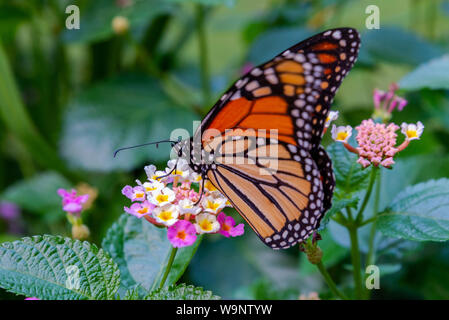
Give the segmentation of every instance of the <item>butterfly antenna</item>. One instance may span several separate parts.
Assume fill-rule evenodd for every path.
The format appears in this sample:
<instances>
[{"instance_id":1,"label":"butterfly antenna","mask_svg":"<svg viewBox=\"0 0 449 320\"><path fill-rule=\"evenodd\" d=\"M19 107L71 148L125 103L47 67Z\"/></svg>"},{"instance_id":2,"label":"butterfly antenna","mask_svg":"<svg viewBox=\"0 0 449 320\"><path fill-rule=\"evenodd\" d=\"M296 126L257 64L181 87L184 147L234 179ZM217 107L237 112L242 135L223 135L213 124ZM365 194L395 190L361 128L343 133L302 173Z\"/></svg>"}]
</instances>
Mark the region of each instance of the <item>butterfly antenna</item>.
<instances>
[{"instance_id":1,"label":"butterfly antenna","mask_svg":"<svg viewBox=\"0 0 449 320\"><path fill-rule=\"evenodd\" d=\"M160 140L162 141L152 142L146 143L132 146L120 148L116 150L115 151L113 155L114 159L118 153L119 152L125 150L142 147L144 146L151 145L156 145L157 148L160 143L171 143L173 148L173 146L179 141L165 140Z\"/></svg>"},{"instance_id":2,"label":"butterfly antenna","mask_svg":"<svg viewBox=\"0 0 449 320\"><path fill-rule=\"evenodd\" d=\"M202 176L202 182L201 187L199 191L200 195L199 199L195 202L194 206L197 206L200 202L202 198L204 191L205 180L205 176Z\"/></svg>"}]
</instances>

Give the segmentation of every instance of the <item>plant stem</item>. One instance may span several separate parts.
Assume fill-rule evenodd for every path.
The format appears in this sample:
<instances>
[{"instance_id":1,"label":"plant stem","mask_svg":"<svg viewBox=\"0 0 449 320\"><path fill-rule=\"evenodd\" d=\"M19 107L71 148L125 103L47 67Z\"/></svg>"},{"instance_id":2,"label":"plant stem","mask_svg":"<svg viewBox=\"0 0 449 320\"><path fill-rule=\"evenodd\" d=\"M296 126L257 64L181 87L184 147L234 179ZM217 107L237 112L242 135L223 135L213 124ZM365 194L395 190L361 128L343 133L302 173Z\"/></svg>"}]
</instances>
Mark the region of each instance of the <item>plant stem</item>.
<instances>
[{"instance_id":1,"label":"plant stem","mask_svg":"<svg viewBox=\"0 0 449 320\"><path fill-rule=\"evenodd\" d=\"M348 227L351 244L351 259L353 267L353 273L355 289L357 299L361 299L363 290L362 286L361 265L360 248L359 250L358 236L357 227L353 225Z\"/></svg>"},{"instance_id":2,"label":"plant stem","mask_svg":"<svg viewBox=\"0 0 449 320\"><path fill-rule=\"evenodd\" d=\"M368 252L366 259L366 267L375 263L375 246L376 226L377 216L379 209L380 194L381 186L381 170L379 173L379 178L376 184L376 188L374 198L373 216L372 217L373 222L371 226L369 239L368 246L369 247ZM370 293L367 289L366 293L366 297L369 298L370 294Z\"/></svg>"},{"instance_id":3,"label":"plant stem","mask_svg":"<svg viewBox=\"0 0 449 320\"><path fill-rule=\"evenodd\" d=\"M335 282L334 282L329 274L321 261L316 265L322 275L325 281L334 295L342 299L343 300L348 300L348 299L336 286Z\"/></svg>"},{"instance_id":4,"label":"plant stem","mask_svg":"<svg viewBox=\"0 0 449 320\"><path fill-rule=\"evenodd\" d=\"M369 184L366 193L359 211L358 212L356 218L356 224L360 224L363 218L363 214L366 207L370 198L374 184L376 179L378 168L378 167L373 166L371 172Z\"/></svg>"},{"instance_id":5,"label":"plant stem","mask_svg":"<svg viewBox=\"0 0 449 320\"><path fill-rule=\"evenodd\" d=\"M175 258L178 248L172 247L170 253L169 261L168 262L166 267L165 272L159 286L159 288L163 288L164 285L169 274Z\"/></svg>"},{"instance_id":6,"label":"plant stem","mask_svg":"<svg viewBox=\"0 0 449 320\"><path fill-rule=\"evenodd\" d=\"M205 27L205 17L206 9L203 5L199 4L196 7L196 22L199 50L200 67L201 75L201 81L203 93L203 103L205 107L209 103L211 96L210 76L209 69L207 49L207 45Z\"/></svg>"}]
</instances>

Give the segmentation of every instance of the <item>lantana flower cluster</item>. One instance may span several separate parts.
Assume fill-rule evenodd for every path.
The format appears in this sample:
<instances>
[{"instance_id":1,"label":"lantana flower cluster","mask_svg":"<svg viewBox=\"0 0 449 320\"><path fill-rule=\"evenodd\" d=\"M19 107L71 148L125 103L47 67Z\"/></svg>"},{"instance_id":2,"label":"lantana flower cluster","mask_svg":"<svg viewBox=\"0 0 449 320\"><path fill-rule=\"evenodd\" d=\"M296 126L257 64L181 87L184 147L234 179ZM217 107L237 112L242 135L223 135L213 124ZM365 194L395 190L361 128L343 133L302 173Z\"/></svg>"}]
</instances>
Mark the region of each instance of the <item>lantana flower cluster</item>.
<instances>
[{"instance_id":1,"label":"lantana flower cluster","mask_svg":"<svg viewBox=\"0 0 449 320\"><path fill-rule=\"evenodd\" d=\"M191 169L185 159L174 159L167 162L167 168L163 171L158 171L155 165L149 165L144 168L148 179L143 182L136 180L137 186L125 186L121 193L131 200L133 204L123 209L128 213L138 218L144 218L151 223L159 227L167 228L167 236L172 245L177 248L192 245L196 240L198 235L207 233L211 234L219 233L226 237L235 237L244 234L244 225L235 223L234 219L221 211L226 207L231 207L230 202L208 181L202 181L202 177ZM199 189L204 185L203 191Z\"/></svg>"},{"instance_id":2,"label":"lantana flower cluster","mask_svg":"<svg viewBox=\"0 0 449 320\"><path fill-rule=\"evenodd\" d=\"M374 107L373 119L363 120L361 124L355 128L357 131L356 139L358 146L354 147L349 144L349 139L352 135L352 126L337 126L333 125L331 131L332 139L343 144L347 150L358 155L358 162L365 168L371 165L389 168L395 163L393 159L396 154L406 148L409 144L411 140L419 140L424 130L424 125L419 121L415 124L402 123L400 127L393 123L388 123L392 113L396 108L400 111L404 108L407 103L405 99L396 95L395 92L399 87L395 84L391 84L389 92L385 92L375 89L373 95ZM328 116L325 125L326 130L330 125L330 123L338 118L338 112L331 111ZM397 145L397 135L396 131L400 129L405 138L401 145Z\"/></svg>"}]
</instances>

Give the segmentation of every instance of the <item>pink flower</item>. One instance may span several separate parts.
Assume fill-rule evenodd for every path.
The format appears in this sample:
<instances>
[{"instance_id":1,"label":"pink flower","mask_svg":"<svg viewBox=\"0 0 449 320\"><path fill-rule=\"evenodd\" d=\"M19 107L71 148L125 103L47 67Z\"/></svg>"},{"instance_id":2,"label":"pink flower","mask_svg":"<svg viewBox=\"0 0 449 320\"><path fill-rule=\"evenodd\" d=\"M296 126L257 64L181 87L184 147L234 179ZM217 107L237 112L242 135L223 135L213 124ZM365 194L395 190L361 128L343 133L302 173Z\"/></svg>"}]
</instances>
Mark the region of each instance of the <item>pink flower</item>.
<instances>
[{"instance_id":1,"label":"pink flower","mask_svg":"<svg viewBox=\"0 0 449 320\"><path fill-rule=\"evenodd\" d=\"M146 199L145 194L145 190L143 186L140 186L132 187L128 185L122 189L122 194L124 195L133 201L143 201Z\"/></svg>"},{"instance_id":2,"label":"pink flower","mask_svg":"<svg viewBox=\"0 0 449 320\"><path fill-rule=\"evenodd\" d=\"M382 90L375 89L373 95L373 101L375 109L373 116L373 118L382 120L383 122L388 121L391 117L392 112L397 108L400 112L408 104L407 100L403 98L396 95L395 93L400 87L395 83L391 84L388 92L380 91Z\"/></svg>"},{"instance_id":3,"label":"pink flower","mask_svg":"<svg viewBox=\"0 0 449 320\"><path fill-rule=\"evenodd\" d=\"M39 298L33 297L29 297L27 298L23 299L25 300L41 300Z\"/></svg>"},{"instance_id":4,"label":"pink flower","mask_svg":"<svg viewBox=\"0 0 449 320\"><path fill-rule=\"evenodd\" d=\"M89 199L89 195L88 194L77 196L77 194L76 190L72 189L71 191L68 191L64 189L58 189L57 193L63 198L62 200L63 210L67 212L72 214L79 213L83 209L82 204L84 204Z\"/></svg>"},{"instance_id":5,"label":"pink flower","mask_svg":"<svg viewBox=\"0 0 449 320\"><path fill-rule=\"evenodd\" d=\"M359 145L356 149L359 156L358 162L364 167L366 167L372 164L376 166L381 165L385 167L389 167L394 164L393 157L398 151L395 147L397 134L394 132L400 128L395 123L390 123L388 126L382 123L376 123L371 119L367 120L363 120L361 124L356 128L358 132L356 139Z\"/></svg>"},{"instance_id":6,"label":"pink flower","mask_svg":"<svg viewBox=\"0 0 449 320\"><path fill-rule=\"evenodd\" d=\"M128 208L129 207L124 207L124 211L139 218L141 218L152 213L152 212L155 207L155 205L147 201L143 201L145 202L138 202L134 203Z\"/></svg>"},{"instance_id":7,"label":"pink flower","mask_svg":"<svg viewBox=\"0 0 449 320\"><path fill-rule=\"evenodd\" d=\"M222 212L221 211L218 215L217 220L220 224L221 228L220 227L219 233L226 237L234 237L242 235L244 232L244 224L240 224L236 226L235 225L235 221L231 216L227 216Z\"/></svg>"},{"instance_id":8,"label":"pink flower","mask_svg":"<svg viewBox=\"0 0 449 320\"><path fill-rule=\"evenodd\" d=\"M190 184L188 188L185 188L187 185L184 184L179 187L173 187L173 191L175 192L175 196L178 201L186 199L188 199L194 202L198 201L199 197L199 193L192 189L190 189Z\"/></svg>"},{"instance_id":9,"label":"pink flower","mask_svg":"<svg viewBox=\"0 0 449 320\"><path fill-rule=\"evenodd\" d=\"M167 229L167 236L173 247L178 248L192 245L196 240L197 237L196 232L194 225L190 222L186 220L179 220Z\"/></svg>"}]
</instances>

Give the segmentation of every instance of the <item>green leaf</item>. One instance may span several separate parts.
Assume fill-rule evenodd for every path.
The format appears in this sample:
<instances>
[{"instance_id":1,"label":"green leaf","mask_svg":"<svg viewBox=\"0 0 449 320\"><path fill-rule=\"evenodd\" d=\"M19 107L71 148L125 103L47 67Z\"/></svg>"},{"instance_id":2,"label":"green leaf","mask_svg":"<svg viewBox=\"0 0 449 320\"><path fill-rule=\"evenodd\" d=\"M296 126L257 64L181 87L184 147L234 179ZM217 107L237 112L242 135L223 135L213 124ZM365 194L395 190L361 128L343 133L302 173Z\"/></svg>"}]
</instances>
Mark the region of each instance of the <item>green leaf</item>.
<instances>
[{"instance_id":1,"label":"green leaf","mask_svg":"<svg viewBox=\"0 0 449 320\"><path fill-rule=\"evenodd\" d=\"M420 65L414 70L401 79L399 83L401 89L410 90L418 90L426 88L433 89L449 89L449 55L444 55L444 56L434 59L428 62L424 63Z\"/></svg>"},{"instance_id":2,"label":"green leaf","mask_svg":"<svg viewBox=\"0 0 449 320\"><path fill-rule=\"evenodd\" d=\"M217 300L221 299L220 297L215 295L210 291L206 291L199 287L195 287L192 285L181 284L176 286L174 285L153 291L146 298L146 300Z\"/></svg>"},{"instance_id":3,"label":"green leaf","mask_svg":"<svg viewBox=\"0 0 449 320\"><path fill-rule=\"evenodd\" d=\"M193 130L193 120L197 120L195 114L174 104L163 92L161 87L156 80L144 76L134 75L125 75L90 88L76 98L65 115L63 137L61 143L63 155L72 166L89 170L106 171L116 169L124 169L129 170L145 162L155 162L168 159L170 154L170 144L161 144L158 149L154 146L121 152L114 159L113 154L116 148L171 138L172 130L179 128Z\"/></svg>"},{"instance_id":4,"label":"green leaf","mask_svg":"<svg viewBox=\"0 0 449 320\"><path fill-rule=\"evenodd\" d=\"M319 231L324 230L327 226L332 216L339 212L343 209L347 207L353 208L357 208L359 200L359 198L354 196L355 197L340 199L336 197L333 198L332 202L332 206L326 213L320 224Z\"/></svg>"},{"instance_id":5,"label":"green leaf","mask_svg":"<svg viewBox=\"0 0 449 320\"><path fill-rule=\"evenodd\" d=\"M94 42L104 40L113 36L114 32L112 28L112 22L115 16L122 16L127 18L130 26L131 32L139 32L152 22L154 18L162 14L170 13L174 11L175 7L167 1L161 0L136 0L130 1L130 4L122 7L117 4L119 2L112 2L109 0L96 0L89 3L87 7L80 8L81 14L81 18L80 29L64 29L62 36L63 42Z\"/></svg>"},{"instance_id":6,"label":"green leaf","mask_svg":"<svg viewBox=\"0 0 449 320\"><path fill-rule=\"evenodd\" d=\"M62 210L61 197L57 194L57 190L60 188L70 189L70 183L62 176L55 172L48 172L36 175L29 179L18 182L8 187L0 197L1 199L15 203L22 208L34 213L43 215L50 220L60 217L64 219L65 215Z\"/></svg>"},{"instance_id":7,"label":"green leaf","mask_svg":"<svg viewBox=\"0 0 449 320\"><path fill-rule=\"evenodd\" d=\"M20 241L8 242L0 244L0 287L12 292L30 297L37 297L41 299L55 299L59 300L74 299L113 299L119 286L120 277L118 267L104 251L89 243L56 236L45 235L24 238Z\"/></svg>"},{"instance_id":8,"label":"green leaf","mask_svg":"<svg viewBox=\"0 0 449 320\"><path fill-rule=\"evenodd\" d=\"M17 5L5 3L0 3L0 35L4 38L12 38L14 35L16 30L19 25L27 20L31 17L31 13L26 9Z\"/></svg>"},{"instance_id":9,"label":"green leaf","mask_svg":"<svg viewBox=\"0 0 449 320\"><path fill-rule=\"evenodd\" d=\"M417 241L444 241L449 240L449 179L440 179L438 180L432 180L409 187L397 195L393 201L382 214L379 215L377 226L380 231L385 235L393 237Z\"/></svg>"},{"instance_id":10,"label":"green leaf","mask_svg":"<svg viewBox=\"0 0 449 320\"><path fill-rule=\"evenodd\" d=\"M393 27L383 27L377 30L375 29L365 32L362 36L361 56L366 54L372 59L382 62L388 62L400 64L406 64L417 65L425 61L435 58L441 54L441 50L432 44L420 38L415 34L399 28Z\"/></svg>"},{"instance_id":11,"label":"green leaf","mask_svg":"<svg viewBox=\"0 0 449 320\"><path fill-rule=\"evenodd\" d=\"M336 181L337 191L340 191L344 194L355 192L367 187L369 174L370 176L371 168L363 169L361 165L356 162L358 157L354 154L345 149L341 143L334 143L327 148L327 151L332 160Z\"/></svg>"},{"instance_id":12,"label":"green leaf","mask_svg":"<svg viewBox=\"0 0 449 320\"><path fill-rule=\"evenodd\" d=\"M73 173L68 171L64 162L59 157L57 153L43 138L32 121L27 109L23 102L9 61L5 51L0 40L0 73L1 77L0 86L0 118L2 121L2 131L6 129L16 136L27 149L28 153L33 155L33 159L38 163L45 168L51 168L69 177L73 177Z\"/></svg>"},{"instance_id":13,"label":"green leaf","mask_svg":"<svg viewBox=\"0 0 449 320\"><path fill-rule=\"evenodd\" d=\"M124 297L124 300L139 300L140 297L139 292L139 286L137 285L127 290Z\"/></svg>"},{"instance_id":14,"label":"green leaf","mask_svg":"<svg viewBox=\"0 0 449 320\"><path fill-rule=\"evenodd\" d=\"M144 219L139 219L128 214L123 214L119 219L108 231L103 243L103 247L111 256L118 265L120 269L122 282L121 284L124 289L128 289L135 284L140 284L145 290L150 291L155 289L159 284L167 264L170 253L172 247L167 238L166 229L157 228L153 225ZM179 248L166 282L166 286L173 284L181 277L197 249L201 239L197 239L196 243L190 247Z\"/></svg>"}]
</instances>

